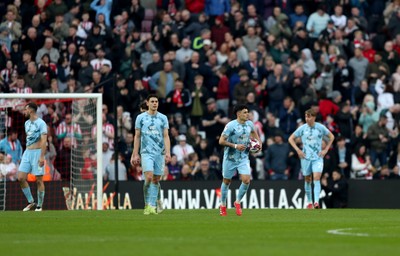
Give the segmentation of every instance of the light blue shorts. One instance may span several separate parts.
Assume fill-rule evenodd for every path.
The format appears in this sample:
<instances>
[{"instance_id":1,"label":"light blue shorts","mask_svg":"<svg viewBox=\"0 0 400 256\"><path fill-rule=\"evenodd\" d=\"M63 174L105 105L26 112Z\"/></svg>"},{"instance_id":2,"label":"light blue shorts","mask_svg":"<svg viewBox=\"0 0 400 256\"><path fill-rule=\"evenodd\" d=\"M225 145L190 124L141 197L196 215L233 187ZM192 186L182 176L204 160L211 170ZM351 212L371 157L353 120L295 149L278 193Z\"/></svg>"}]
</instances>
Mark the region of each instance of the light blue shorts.
<instances>
[{"instance_id":1,"label":"light blue shorts","mask_svg":"<svg viewBox=\"0 0 400 256\"><path fill-rule=\"evenodd\" d=\"M160 176L164 174L165 160L165 155L158 155L142 154L141 157L141 165L143 172L143 173L148 172L153 172L154 175L160 175Z\"/></svg>"},{"instance_id":2,"label":"light blue shorts","mask_svg":"<svg viewBox=\"0 0 400 256\"><path fill-rule=\"evenodd\" d=\"M19 171L26 173L30 173L36 176L43 176L44 174L44 169L43 167L39 167L39 160L41 152L41 149L27 149L23 154L19 168Z\"/></svg>"},{"instance_id":3,"label":"light blue shorts","mask_svg":"<svg viewBox=\"0 0 400 256\"><path fill-rule=\"evenodd\" d=\"M322 158L320 158L313 160L301 159L301 167L303 176L308 176L316 172L322 172L323 170L324 165L323 160Z\"/></svg>"},{"instance_id":4,"label":"light blue shorts","mask_svg":"<svg viewBox=\"0 0 400 256\"><path fill-rule=\"evenodd\" d=\"M235 174L235 173L237 170L239 174L244 175L250 175L251 173L250 161L248 160L244 160L240 162L233 162L224 160L223 163L222 167L223 169L223 177L227 179L232 179L232 178Z\"/></svg>"}]
</instances>

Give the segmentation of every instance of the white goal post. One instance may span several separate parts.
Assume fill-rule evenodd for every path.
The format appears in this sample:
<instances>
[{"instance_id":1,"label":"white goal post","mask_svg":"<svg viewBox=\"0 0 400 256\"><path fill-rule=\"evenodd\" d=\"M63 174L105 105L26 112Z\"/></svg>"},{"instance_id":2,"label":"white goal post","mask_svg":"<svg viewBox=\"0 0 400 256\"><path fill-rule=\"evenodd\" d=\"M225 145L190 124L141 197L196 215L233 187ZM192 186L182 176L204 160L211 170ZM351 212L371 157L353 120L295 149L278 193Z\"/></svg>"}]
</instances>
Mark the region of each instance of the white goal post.
<instances>
[{"instance_id":1,"label":"white goal post","mask_svg":"<svg viewBox=\"0 0 400 256\"><path fill-rule=\"evenodd\" d=\"M102 169L103 171L102 150L102 94L96 93L59 93L55 94L47 93L33 93L31 94L2 94L0 98L1 107L14 107L16 102L19 100L36 99L41 100L45 99L48 100L69 99L73 100L86 99L91 99L96 102L95 106L96 110L96 123L93 125L96 125L96 142L97 172L96 186L97 210L103 210L103 176ZM12 105L7 105L7 100L11 100Z\"/></svg>"}]
</instances>

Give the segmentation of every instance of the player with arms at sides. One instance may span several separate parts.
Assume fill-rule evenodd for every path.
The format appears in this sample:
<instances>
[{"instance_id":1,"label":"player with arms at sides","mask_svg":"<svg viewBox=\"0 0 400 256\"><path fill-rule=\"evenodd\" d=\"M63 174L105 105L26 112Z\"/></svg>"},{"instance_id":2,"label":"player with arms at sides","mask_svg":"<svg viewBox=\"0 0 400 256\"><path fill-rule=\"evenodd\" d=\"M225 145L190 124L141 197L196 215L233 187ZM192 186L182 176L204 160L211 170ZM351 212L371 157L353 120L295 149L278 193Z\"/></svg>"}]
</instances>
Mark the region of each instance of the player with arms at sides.
<instances>
[{"instance_id":1,"label":"player with arms at sides","mask_svg":"<svg viewBox=\"0 0 400 256\"><path fill-rule=\"evenodd\" d=\"M25 122L26 142L26 149L22 157L18 172L18 180L24 194L28 201L28 205L22 211L29 211L36 206L35 211L42 211L42 207L45 193L45 187L43 182L44 168L44 164L47 141L47 125L42 119L37 116L36 112L38 107L35 103L31 102L24 107L24 116L29 119ZM36 176L38 200L37 205L34 200L27 180L28 172Z\"/></svg>"},{"instance_id":2,"label":"player with arms at sides","mask_svg":"<svg viewBox=\"0 0 400 256\"><path fill-rule=\"evenodd\" d=\"M317 113L314 110L310 109L305 112L305 117L306 123L296 129L296 131L289 137L288 141L296 151L300 159L302 172L305 179L304 187L308 203L307 206L308 209L319 209L319 198L321 190L321 185L320 181L323 168L323 158L327 153L333 142L335 137L325 126L315 121ZM327 135L329 139L326 147L321 149L322 141ZM303 149L300 149L295 142L296 138L300 138L303 145ZM312 180L314 184L314 205L312 202L312 197L311 184Z\"/></svg>"},{"instance_id":3,"label":"player with arms at sides","mask_svg":"<svg viewBox=\"0 0 400 256\"><path fill-rule=\"evenodd\" d=\"M144 215L157 214L156 207L156 203L159 186L159 181L164 172L165 163L169 162L171 157L170 152L170 140L168 132L169 126L167 117L158 111L159 101L157 95L149 95L146 100L148 110L138 115L135 122L135 130L134 147L131 159L131 165L137 165L141 164L144 174L144 188L145 204ZM140 157L139 154L139 147L140 149Z\"/></svg>"},{"instance_id":4,"label":"player with arms at sides","mask_svg":"<svg viewBox=\"0 0 400 256\"><path fill-rule=\"evenodd\" d=\"M256 131L253 123L248 118L249 110L246 105L235 105L234 112L238 118L229 122L225 127L219 139L219 145L224 146L223 167L223 181L221 185L221 195L220 216L227 216L227 196L232 178L237 170L239 174L242 182L239 188L239 192L234 203L238 217L242 215L242 211L240 202L246 193L250 184L251 176L251 171L249 157L249 149L248 147L250 138L254 138L262 145L261 141Z\"/></svg>"}]
</instances>

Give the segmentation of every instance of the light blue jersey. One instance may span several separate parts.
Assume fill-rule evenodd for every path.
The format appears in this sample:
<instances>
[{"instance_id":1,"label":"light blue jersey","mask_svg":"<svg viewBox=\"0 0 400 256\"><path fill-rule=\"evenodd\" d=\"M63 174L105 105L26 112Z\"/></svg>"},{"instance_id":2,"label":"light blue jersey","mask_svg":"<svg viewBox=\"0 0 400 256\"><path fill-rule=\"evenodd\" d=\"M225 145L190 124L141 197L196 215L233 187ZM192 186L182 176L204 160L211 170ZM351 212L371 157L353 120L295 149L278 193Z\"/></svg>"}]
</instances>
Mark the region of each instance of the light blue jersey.
<instances>
[{"instance_id":1,"label":"light blue jersey","mask_svg":"<svg viewBox=\"0 0 400 256\"><path fill-rule=\"evenodd\" d=\"M227 141L236 144L243 144L247 146L249 143L250 137L250 133L255 130L254 125L251 121L247 121L241 125L237 120L233 120L226 125L222 133L222 136L225 136ZM240 151L230 147L224 147L224 161L239 162L244 159L248 159L248 154L249 152L247 148L245 151Z\"/></svg>"},{"instance_id":2,"label":"light blue jersey","mask_svg":"<svg viewBox=\"0 0 400 256\"><path fill-rule=\"evenodd\" d=\"M19 171L32 174L36 176L44 176L44 168L38 165L41 153L41 149L26 149L22 157L20 166L19 167ZM27 147L34 144L34 143L38 142L43 134L47 134L47 125L42 119L38 118L34 121L28 120L25 123L25 130L27 137L26 136L27 144L26 142Z\"/></svg>"},{"instance_id":3,"label":"light blue jersey","mask_svg":"<svg viewBox=\"0 0 400 256\"><path fill-rule=\"evenodd\" d=\"M330 132L325 126L321 124L316 122L313 127L309 126L308 124L304 124L295 130L294 135L296 137L300 137L302 141L303 145L303 151L305 154L305 160L316 160L321 157L318 155L321 151L322 140L324 136L327 136Z\"/></svg>"},{"instance_id":4,"label":"light blue jersey","mask_svg":"<svg viewBox=\"0 0 400 256\"><path fill-rule=\"evenodd\" d=\"M241 151L234 148L229 147L225 147L224 149L223 166L222 164L224 178L231 179L235 175L236 170L241 174L246 175L250 175L251 173L250 163L248 158L249 150ZM251 132L255 130L254 125L251 121L247 121L241 125L237 120L233 120L226 125L221 135L225 137L227 141L236 144L243 144L248 146L250 140L250 136Z\"/></svg>"},{"instance_id":5,"label":"light blue jersey","mask_svg":"<svg viewBox=\"0 0 400 256\"><path fill-rule=\"evenodd\" d=\"M47 126L45 122L40 118L38 118L34 121L28 120L25 123L26 141L26 145L27 147L39 141L41 137L42 134L47 134Z\"/></svg>"},{"instance_id":6,"label":"light blue jersey","mask_svg":"<svg viewBox=\"0 0 400 256\"><path fill-rule=\"evenodd\" d=\"M135 124L135 129L139 129L141 134L140 154L149 154L157 156L160 156L160 154L165 154L164 136L164 129L169 129L168 119L165 115L158 112L154 115L150 115L148 112L144 112L137 116Z\"/></svg>"}]
</instances>

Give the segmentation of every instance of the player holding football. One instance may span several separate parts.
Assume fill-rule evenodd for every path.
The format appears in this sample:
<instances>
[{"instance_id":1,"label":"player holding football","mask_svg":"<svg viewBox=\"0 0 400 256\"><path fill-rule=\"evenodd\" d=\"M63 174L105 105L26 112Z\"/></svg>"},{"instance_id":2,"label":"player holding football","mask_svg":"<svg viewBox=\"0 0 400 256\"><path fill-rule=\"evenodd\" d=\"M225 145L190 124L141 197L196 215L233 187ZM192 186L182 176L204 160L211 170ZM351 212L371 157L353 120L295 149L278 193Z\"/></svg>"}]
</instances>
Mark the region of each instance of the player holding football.
<instances>
[{"instance_id":1,"label":"player holding football","mask_svg":"<svg viewBox=\"0 0 400 256\"><path fill-rule=\"evenodd\" d=\"M319 209L319 198L321 190L321 185L320 180L323 169L323 157L326 155L334 140L334 135L323 125L315 121L317 113L314 110L310 109L305 112L305 117L306 123L301 126L290 136L288 140L291 145L296 151L301 161L301 167L303 175L305 178L305 182L304 186L306 195L308 202L307 209ZM321 151L321 147L322 141L325 136L328 136L329 140L326 147ZM296 144L295 139L300 137L303 145L303 151ZM312 179L314 184L314 205L312 202L312 196L311 185Z\"/></svg>"},{"instance_id":2,"label":"player holding football","mask_svg":"<svg viewBox=\"0 0 400 256\"><path fill-rule=\"evenodd\" d=\"M138 165L141 163L145 178L144 185L144 193L146 205L145 204L144 215L157 214L156 205L160 177L163 175L165 163L169 162L171 157L170 152L170 140L168 132L169 126L167 117L159 112L158 111L159 101L157 95L149 95L146 100L148 110L137 116L135 124L135 130L134 147L131 159L131 165ZM139 154L139 147L140 149L140 157Z\"/></svg>"},{"instance_id":3,"label":"player holding football","mask_svg":"<svg viewBox=\"0 0 400 256\"><path fill-rule=\"evenodd\" d=\"M40 118L36 115L37 107L36 103L30 102L24 107L24 116L30 119L25 122L26 142L26 149L22 157L18 172L18 180L24 194L28 201L28 205L22 211L30 211L36 206L35 211L42 211L42 205L44 200L45 188L43 181L44 169L44 163L47 141L47 124ZM36 176L38 201L36 205L27 180L28 172Z\"/></svg>"},{"instance_id":4,"label":"player holding football","mask_svg":"<svg viewBox=\"0 0 400 256\"><path fill-rule=\"evenodd\" d=\"M219 142L220 145L225 146L223 160L223 181L221 185L221 195L220 216L227 216L227 195L232 178L237 170L239 174L242 182L239 188L239 191L234 205L236 209L236 214L241 217L242 211L240 203L241 200L247 192L251 178L251 171L249 157L248 158L249 151L248 146L250 138L255 138L259 143L261 151L261 141L254 127L254 125L248 118L249 110L246 105L236 105L234 109L237 119L230 121L225 127L220 137Z\"/></svg>"}]
</instances>

